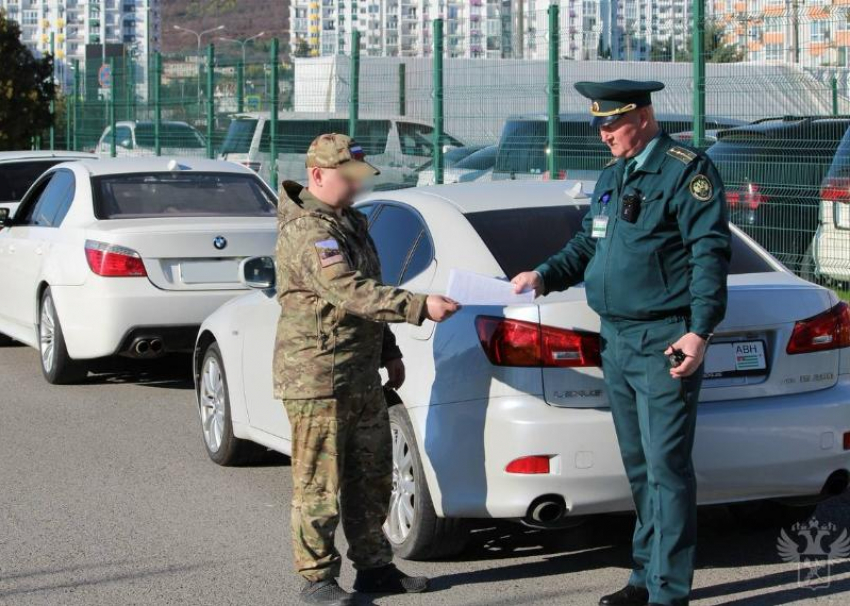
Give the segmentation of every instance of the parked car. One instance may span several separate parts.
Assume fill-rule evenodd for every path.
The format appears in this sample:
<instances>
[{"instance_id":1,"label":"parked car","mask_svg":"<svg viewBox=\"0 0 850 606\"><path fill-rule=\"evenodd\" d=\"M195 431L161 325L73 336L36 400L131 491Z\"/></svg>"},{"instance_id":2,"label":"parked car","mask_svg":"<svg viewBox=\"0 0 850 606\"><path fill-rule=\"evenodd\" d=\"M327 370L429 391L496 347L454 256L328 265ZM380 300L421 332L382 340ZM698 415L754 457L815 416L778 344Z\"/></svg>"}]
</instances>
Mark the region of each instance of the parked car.
<instances>
[{"instance_id":1,"label":"parked car","mask_svg":"<svg viewBox=\"0 0 850 606\"><path fill-rule=\"evenodd\" d=\"M410 186L416 168L432 157L432 142L433 126L423 121L405 117L367 117L359 119L355 139L361 144L371 163L382 171L374 180L374 187L379 190ZM276 137L278 155L278 175L301 182L306 180L305 158L307 149L312 141L322 133L335 132L347 133L349 129L347 117L329 117L325 114L284 113L279 116ZM220 159L236 162L255 170L268 182L270 178L271 122L268 112L233 115L220 151ZM459 140L446 133L444 137L444 151L449 152L452 148L464 146Z\"/></svg>"},{"instance_id":2,"label":"parked car","mask_svg":"<svg viewBox=\"0 0 850 606\"><path fill-rule=\"evenodd\" d=\"M397 393L388 391L396 480L385 532L400 555L407 558L443 557L463 547L467 518L516 519L535 527L555 527L589 514L631 510L632 498L622 464L600 370L599 317L588 307L582 285L520 306L466 306L444 324L391 325L408 365L407 381ZM700 406L695 455L700 503L749 502L746 511L772 511L786 520L811 513L810 504L846 489L850 467L850 309L830 291L795 277L738 229L734 228L728 312L709 350ZM561 248L580 227L589 199L564 182L510 184L491 182L374 193L360 203L381 259L384 282L419 292L444 292L452 267L505 278L536 265ZM290 454L290 427L283 407L274 399L271 374L274 338L280 313L274 290L274 262L270 257L243 261L243 281L259 290L227 303L203 322L195 349L195 370L201 433L211 459L221 465L236 463L257 445ZM738 348L752 351L752 360L735 361Z\"/></svg>"},{"instance_id":3,"label":"parked car","mask_svg":"<svg viewBox=\"0 0 850 606\"><path fill-rule=\"evenodd\" d=\"M492 180L549 179L548 170L548 118L544 113L510 117L506 122L501 134ZM579 113L571 114L560 114L555 152L558 158L559 174L553 178L576 180L596 180L611 156L609 148L601 141L598 129L591 126L588 114ZM693 117L686 115L656 113L660 126L670 134L691 129L693 125ZM708 130L738 125L740 121L727 118L708 116L705 122Z\"/></svg>"},{"instance_id":4,"label":"parked car","mask_svg":"<svg viewBox=\"0 0 850 606\"><path fill-rule=\"evenodd\" d=\"M240 259L273 251L276 234L276 196L255 174L244 167L208 160L133 159L86 161L58 164L39 178L26 195L13 219L4 216L0 239L0 284L4 284L0 305L0 339L14 339L39 349L43 374L50 383L70 383L86 376L86 360L117 355L139 358L155 357L168 352L191 351L201 321L221 304L245 291L237 276Z\"/></svg>"},{"instance_id":5,"label":"parked car","mask_svg":"<svg viewBox=\"0 0 850 606\"><path fill-rule=\"evenodd\" d=\"M803 268L812 266L812 243L819 221L821 187L841 141L850 125L850 117L810 117L797 116L761 120L749 125L719 132L717 142L706 151L715 164L725 184L731 220L789 268L797 273L805 273Z\"/></svg>"},{"instance_id":6,"label":"parked car","mask_svg":"<svg viewBox=\"0 0 850 606\"><path fill-rule=\"evenodd\" d=\"M498 149L496 145L491 146L481 147L472 153L467 155L455 162L450 162L448 157L452 152L447 155L444 171L443 184L474 182L472 181L488 181L492 179L492 173ZM419 172L417 186L423 186L435 184L433 165L430 161L424 165Z\"/></svg>"},{"instance_id":7,"label":"parked car","mask_svg":"<svg viewBox=\"0 0 850 606\"><path fill-rule=\"evenodd\" d=\"M24 194L41 174L57 164L78 159L97 159L96 155L82 152L62 151L11 151L9 152L0 152L0 208L7 208L13 216Z\"/></svg>"},{"instance_id":8,"label":"parked car","mask_svg":"<svg viewBox=\"0 0 850 606\"><path fill-rule=\"evenodd\" d=\"M842 139L820 190L820 207L818 225L811 247L804 257L801 274L808 279L833 281L846 289L850 283L850 129L848 129Z\"/></svg>"},{"instance_id":9,"label":"parked car","mask_svg":"<svg viewBox=\"0 0 850 606\"><path fill-rule=\"evenodd\" d=\"M195 128L184 122L174 121L165 121L160 123L160 155L172 157L204 157L206 149L206 140ZM143 157L156 155L156 143L155 124L150 121L121 121L116 123L116 157ZM110 157L112 144L111 127L106 127L97 145L96 152L103 157Z\"/></svg>"}]
</instances>

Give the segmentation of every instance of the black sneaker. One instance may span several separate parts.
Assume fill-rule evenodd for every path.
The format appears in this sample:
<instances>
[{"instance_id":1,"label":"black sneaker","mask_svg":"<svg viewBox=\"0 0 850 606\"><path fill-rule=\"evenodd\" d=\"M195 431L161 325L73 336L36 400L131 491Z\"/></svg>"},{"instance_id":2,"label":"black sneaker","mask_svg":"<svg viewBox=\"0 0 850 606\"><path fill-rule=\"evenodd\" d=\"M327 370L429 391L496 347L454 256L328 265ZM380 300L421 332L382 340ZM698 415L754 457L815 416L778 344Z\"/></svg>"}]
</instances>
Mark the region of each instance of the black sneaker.
<instances>
[{"instance_id":1,"label":"black sneaker","mask_svg":"<svg viewBox=\"0 0 850 606\"><path fill-rule=\"evenodd\" d=\"M647 589L628 585L626 587L612 594L604 596L599 601L599 606L647 606L649 594Z\"/></svg>"},{"instance_id":2,"label":"black sneaker","mask_svg":"<svg viewBox=\"0 0 850 606\"><path fill-rule=\"evenodd\" d=\"M352 595L338 586L336 579L329 579L324 581L314 582L307 581L300 592L299 601L306 604L314 604L330 606L349 606L354 604Z\"/></svg>"},{"instance_id":3,"label":"black sneaker","mask_svg":"<svg viewBox=\"0 0 850 606\"><path fill-rule=\"evenodd\" d=\"M425 577L412 577L405 574L393 565L389 564L378 568L358 571L354 585L355 591L365 593L387 593L394 594L421 593L427 591L430 581Z\"/></svg>"}]
</instances>

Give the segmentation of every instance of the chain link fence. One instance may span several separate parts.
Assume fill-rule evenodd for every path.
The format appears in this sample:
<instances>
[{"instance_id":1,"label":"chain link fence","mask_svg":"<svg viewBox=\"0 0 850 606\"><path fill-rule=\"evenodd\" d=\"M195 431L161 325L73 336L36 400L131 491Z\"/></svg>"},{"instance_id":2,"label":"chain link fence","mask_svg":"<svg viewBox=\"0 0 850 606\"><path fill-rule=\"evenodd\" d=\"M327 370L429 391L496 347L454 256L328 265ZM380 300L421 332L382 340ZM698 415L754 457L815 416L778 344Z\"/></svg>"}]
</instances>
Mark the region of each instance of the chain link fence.
<instances>
[{"instance_id":1,"label":"chain link fence","mask_svg":"<svg viewBox=\"0 0 850 606\"><path fill-rule=\"evenodd\" d=\"M653 98L661 125L677 140L706 149L724 176L731 219L797 274L843 287L850 277L850 141L845 140L850 114L847 48L850 44L850 0L711 2L698 14L702 3L656 0L651 12L624 7L622 15L604 14L598 2L562 0L559 5L525 4L521 14L505 15L505 3L489 0L449 3L444 19L435 19L402 2L383 17L383 29L376 29L371 14L346 28L344 21L310 17L307 38L292 37L293 58L284 60L276 41L267 57L245 61L229 46L189 54L110 59L107 64L77 65L74 82L59 110L67 117L53 137L54 146L95 151L104 157L165 155L220 158L248 165L271 183L305 179L304 156L310 141L322 131L353 133L382 172L374 187L384 189L485 180L552 179L594 181L611 155L588 123L588 101L574 92L575 81L623 78L661 80L667 87ZM333 39L338 54L322 56L325 39ZM695 39L704 52L694 55Z\"/></svg>"}]
</instances>

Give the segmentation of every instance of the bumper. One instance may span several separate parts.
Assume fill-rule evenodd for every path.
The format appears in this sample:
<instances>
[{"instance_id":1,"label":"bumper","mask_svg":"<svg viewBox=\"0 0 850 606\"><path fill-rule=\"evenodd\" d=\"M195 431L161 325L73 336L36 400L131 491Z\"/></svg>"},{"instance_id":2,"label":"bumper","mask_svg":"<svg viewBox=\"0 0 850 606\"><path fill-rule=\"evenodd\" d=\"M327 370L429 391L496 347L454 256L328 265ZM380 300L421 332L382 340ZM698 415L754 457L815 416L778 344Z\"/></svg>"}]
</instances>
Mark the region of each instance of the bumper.
<instances>
[{"instance_id":1,"label":"bumper","mask_svg":"<svg viewBox=\"0 0 850 606\"><path fill-rule=\"evenodd\" d=\"M524 396L410 409L421 451L427 452L426 471L436 511L446 517L524 518L532 501L546 494L563 496L571 516L631 510L632 499L622 464L611 417L607 410L554 408L534 396ZM850 376L844 374L836 386L822 391L780 397L700 404L694 455L700 505L769 498L818 495L832 472L850 469L850 451L844 450L842 435L850 429ZM530 475L507 474L505 467L514 459L531 455L552 455L550 474Z\"/></svg>"},{"instance_id":2,"label":"bumper","mask_svg":"<svg viewBox=\"0 0 850 606\"><path fill-rule=\"evenodd\" d=\"M814 263L818 274L838 281L850 281L850 248L848 248L848 238L850 238L850 230L836 228L830 224L825 224L818 229L813 247L814 255Z\"/></svg>"},{"instance_id":3,"label":"bumper","mask_svg":"<svg viewBox=\"0 0 850 606\"><path fill-rule=\"evenodd\" d=\"M90 277L83 286L51 286L70 356L74 359L90 359L124 353L136 336L162 338L163 351L192 351L196 329L206 317L227 301L245 292L241 290L215 291L169 291L158 289L145 279L129 278L108 278Z\"/></svg>"}]
</instances>

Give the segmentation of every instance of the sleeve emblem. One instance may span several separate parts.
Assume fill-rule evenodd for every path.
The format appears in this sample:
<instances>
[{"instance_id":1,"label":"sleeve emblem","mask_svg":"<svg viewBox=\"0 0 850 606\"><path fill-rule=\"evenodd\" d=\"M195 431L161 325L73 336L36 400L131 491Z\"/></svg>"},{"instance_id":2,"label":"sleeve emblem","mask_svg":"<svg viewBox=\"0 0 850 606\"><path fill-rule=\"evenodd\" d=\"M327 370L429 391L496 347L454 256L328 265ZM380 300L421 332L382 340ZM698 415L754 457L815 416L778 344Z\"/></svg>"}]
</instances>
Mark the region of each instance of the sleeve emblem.
<instances>
[{"instance_id":1,"label":"sleeve emblem","mask_svg":"<svg viewBox=\"0 0 850 606\"><path fill-rule=\"evenodd\" d=\"M321 267L325 268L344 261L344 257L338 243L335 239L327 239L315 243L315 247L320 261Z\"/></svg>"},{"instance_id":2,"label":"sleeve emblem","mask_svg":"<svg viewBox=\"0 0 850 606\"><path fill-rule=\"evenodd\" d=\"M689 188L693 197L701 201L707 201L711 199L713 195L713 187L709 179L704 174L698 174L691 179Z\"/></svg>"}]
</instances>

